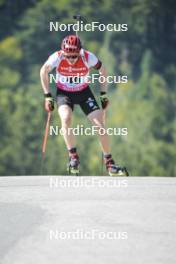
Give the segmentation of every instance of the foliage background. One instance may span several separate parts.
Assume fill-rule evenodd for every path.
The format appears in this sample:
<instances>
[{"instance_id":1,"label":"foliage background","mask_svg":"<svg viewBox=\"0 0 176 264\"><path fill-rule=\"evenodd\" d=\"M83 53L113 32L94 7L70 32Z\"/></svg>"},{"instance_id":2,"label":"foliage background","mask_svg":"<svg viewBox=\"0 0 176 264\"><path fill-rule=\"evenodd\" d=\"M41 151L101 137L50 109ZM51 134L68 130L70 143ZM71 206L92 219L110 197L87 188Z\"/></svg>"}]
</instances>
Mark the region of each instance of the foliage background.
<instances>
[{"instance_id":1,"label":"foliage background","mask_svg":"<svg viewBox=\"0 0 176 264\"><path fill-rule=\"evenodd\" d=\"M81 13L89 21L98 21L104 23L128 24L128 31L108 33L102 32L81 33L81 38L85 47L95 53L105 63L109 74L118 75L128 75L128 84L110 85L109 90L111 105L108 111L108 126L128 128L128 137L111 136L112 153L118 162L126 165L134 176L144 175L167 176L176 176L176 170L176 54L175 50L176 44L176 2L171 0L166 1L160 0L101 0L97 1L69 0L30 0L26 1L20 0L0 0L0 124L1 128L0 153L0 175L40 175L41 161L41 147L46 117L43 107L43 97L39 77L39 69L49 55L59 48L60 42L67 32L49 32L49 21L57 21L61 23L73 23L72 16L76 13ZM80 136L77 146L80 154L83 175L101 175L101 150L96 137L90 137ZM60 136L49 137L45 165L45 174L65 174L67 155L63 140ZM74 119L74 125L81 124L85 126L91 126L77 106ZM52 125L60 125L60 121L56 110L53 116ZM91 86L98 99L99 89L97 84ZM56 90L52 85L51 90L54 95Z\"/></svg>"}]
</instances>

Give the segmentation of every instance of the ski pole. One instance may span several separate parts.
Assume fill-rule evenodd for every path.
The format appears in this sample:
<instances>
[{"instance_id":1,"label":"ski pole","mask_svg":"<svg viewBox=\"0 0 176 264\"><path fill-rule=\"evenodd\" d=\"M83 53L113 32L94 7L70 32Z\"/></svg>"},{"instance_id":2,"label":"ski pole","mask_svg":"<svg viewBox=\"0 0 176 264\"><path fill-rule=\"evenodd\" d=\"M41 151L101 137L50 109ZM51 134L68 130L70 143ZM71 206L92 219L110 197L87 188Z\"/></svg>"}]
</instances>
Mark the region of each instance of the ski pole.
<instances>
[{"instance_id":1,"label":"ski pole","mask_svg":"<svg viewBox=\"0 0 176 264\"><path fill-rule=\"evenodd\" d=\"M103 111L103 124L105 128L106 122L106 109L101 110ZM103 176L103 172L104 160L104 155L102 151L102 162L101 173Z\"/></svg>"},{"instance_id":2,"label":"ski pole","mask_svg":"<svg viewBox=\"0 0 176 264\"><path fill-rule=\"evenodd\" d=\"M73 20L74 19L78 22L80 23L81 21L86 22L85 18L84 18L79 14L77 14L73 16ZM76 31L76 36L78 36L78 31Z\"/></svg>"},{"instance_id":3,"label":"ski pole","mask_svg":"<svg viewBox=\"0 0 176 264\"><path fill-rule=\"evenodd\" d=\"M50 124L51 116L51 112L48 112L47 120L45 130L45 132L42 145L42 161L41 170L41 174L43 174L43 164L45 156L46 150L46 146L48 137Z\"/></svg>"},{"instance_id":4,"label":"ski pole","mask_svg":"<svg viewBox=\"0 0 176 264\"><path fill-rule=\"evenodd\" d=\"M51 112L48 112L47 120L45 129L45 133L42 146L42 155L45 155L46 149L47 140L48 136L49 129L51 116Z\"/></svg>"}]
</instances>

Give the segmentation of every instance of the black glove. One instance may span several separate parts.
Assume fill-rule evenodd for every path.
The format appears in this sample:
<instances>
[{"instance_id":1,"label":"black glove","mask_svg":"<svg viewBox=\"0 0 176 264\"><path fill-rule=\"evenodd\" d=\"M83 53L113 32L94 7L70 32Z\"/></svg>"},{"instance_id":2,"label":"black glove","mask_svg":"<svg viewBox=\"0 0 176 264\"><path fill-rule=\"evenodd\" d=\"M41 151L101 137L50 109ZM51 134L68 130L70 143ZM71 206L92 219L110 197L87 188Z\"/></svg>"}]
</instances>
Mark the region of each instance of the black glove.
<instances>
[{"instance_id":1,"label":"black glove","mask_svg":"<svg viewBox=\"0 0 176 264\"><path fill-rule=\"evenodd\" d=\"M102 108L105 109L107 108L109 104L109 100L107 96L106 92L101 92L100 99Z\"/></svg>"},{"instance_id":2,"label":"black glove","mask_svg":"<svg viewBox=\"0 0 176 264\"><path fill-rule=\"evenodd\" d=\"M45 110L48 112L50 112L54 110L54 100L51 94L52 93L49 93L44 95L45 97Z\"/></svg>"}]
</instances>

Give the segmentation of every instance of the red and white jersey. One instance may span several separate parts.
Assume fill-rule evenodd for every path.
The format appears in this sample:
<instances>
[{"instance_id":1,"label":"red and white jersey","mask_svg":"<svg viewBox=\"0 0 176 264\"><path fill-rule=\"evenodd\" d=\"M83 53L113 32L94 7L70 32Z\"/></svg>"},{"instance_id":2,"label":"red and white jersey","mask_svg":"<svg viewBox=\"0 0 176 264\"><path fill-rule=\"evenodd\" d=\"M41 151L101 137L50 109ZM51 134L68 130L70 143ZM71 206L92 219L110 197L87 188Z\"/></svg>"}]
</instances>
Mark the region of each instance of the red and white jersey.
<instances>
[{"instance_id":1,"label":"red and white jersey","mask_svg":"<svg viewBox=\"0 0 176 264\"><path fill-rule=\"evenodd\" d=\"M67 61L63 55L63 51L61 50L54 53L49 57L46 63L48 65L53 68L56 68L56 85L59 89L67 91L72 92L80 91L84 89L88 86L88 79L90 68L94 67L95 68L99 69L101 67L101 63L95 55L87 50L81 49L80 53L80 57L78 59L75 64L71 64Z\"/></svg>"}]
</instances>

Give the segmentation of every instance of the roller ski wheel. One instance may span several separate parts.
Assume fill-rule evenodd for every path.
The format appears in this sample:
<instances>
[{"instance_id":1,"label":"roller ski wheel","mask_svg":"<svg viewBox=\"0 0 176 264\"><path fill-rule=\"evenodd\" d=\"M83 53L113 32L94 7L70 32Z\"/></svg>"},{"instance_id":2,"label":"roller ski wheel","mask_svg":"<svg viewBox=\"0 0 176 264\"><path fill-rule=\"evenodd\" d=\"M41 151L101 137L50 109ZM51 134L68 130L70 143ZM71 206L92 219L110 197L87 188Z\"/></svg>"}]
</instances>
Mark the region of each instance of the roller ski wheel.
<instances>
[{"instance_id":1,"label":"roller ski wheel","mask_svg":"<svg viewBox=\"0 0 176 264\"><path fill-rule=\"evenodd\" d=\"M129 174L126 168L125 167L121 167L114 165L112 166L110 166L112 167L108 169L109 175L112 176L129 176Z\"/></svg>"},{"instance_id":2,"label":"roller ski wheel","mask_svg":"<svg viewBox=\"0 0 176 264\"><path fill-rule=\"evenodd\" d=\"M69 159L69 163L67 165L67 172L70 174L68 175L73 175L78 176L80 171L79 168L79 158L77 154L74 154L70 156Z\"/></svg>"},{"instance_id":3,"label":"roller ski wheel","mask_svg":"<svg viewBox=\"0 0 176 264\"><path fill-rule=\"evenodd\" d=\"M117 165L115 165L114 159L113 161L111 154L110 156L109 154L109 156L105 158L105 164L108 172L110 176L129 176L129 174L126 168L127 167L121 167Z\"/></svg>"},{"instance_id":4,"label":"roller ski wheel","mask_svg":"<svg viewBox=\"0 0 176 264\"><path fill-rule=\"evenodd\" d=\"M67 164L67 171L69 175L72 175L79 176L79 171L80 173L79 168L80 167L73 167L69 165L71 164Z\"/></svg>"}]
</instances>

